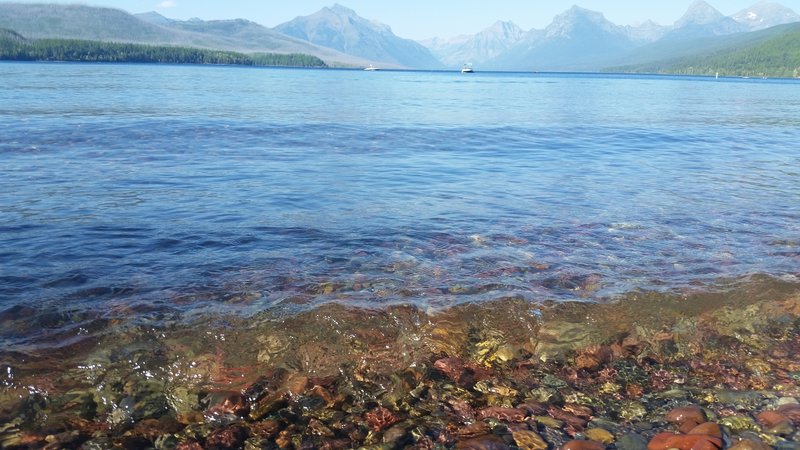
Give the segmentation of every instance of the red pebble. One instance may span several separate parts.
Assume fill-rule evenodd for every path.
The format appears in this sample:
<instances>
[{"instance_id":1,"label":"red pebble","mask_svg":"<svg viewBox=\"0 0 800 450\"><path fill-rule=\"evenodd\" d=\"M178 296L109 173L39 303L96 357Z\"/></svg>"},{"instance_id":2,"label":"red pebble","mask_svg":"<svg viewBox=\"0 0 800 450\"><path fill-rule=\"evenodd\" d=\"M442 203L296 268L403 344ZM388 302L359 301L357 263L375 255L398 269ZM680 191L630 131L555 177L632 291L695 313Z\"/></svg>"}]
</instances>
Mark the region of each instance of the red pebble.
<instances>
[{"instance_id":1,"label":"red pebble","mask_svg":"<svg viewBox=\"0 0 800 450\"><path fill-rule=\"evenodd\" d=\"M473 438L489 434L491 430L488 425L484 422L481 421L460 427L455 430L455 434L459 437L464 439Z\"/></svg>"},{"instance_id":2,"label":"red pebble","mask_svg":"<svg viewBox=\"0 0 800 450\"><path fill-rule=\"evenodd\" d=\"M529 401L518 405L518 408L526 411L530 415L542 415L542 416L547 414L547 410L546 406L537 402Z\"/></svg>"},{"instance_id":3,"label":"red pebble","mask_svg":"<svg viewBox=\"0 0 800 450\"><path fill-rule=\"evenodd\" d=\"M767 428L772 428L784 423L791 423L790 419L785 415L777 411L763 411L757 415L757 421L761 424Z\"/></svg>"},{"instance_id":4,"label":"red pebble","mask_svg":"<svg viewBox=\"0 0 800 450\"><path fill-rule=\"evenodd\" d=\"M599 442L586 440L571 440L562 445L561 450L605 450L606 446Z\"/></svg>"},{"instance_id":5,"label":"red pebble","mask_svg":"<svg viewBox=\"0 0 800 450\"><path fill-rule=\"evenodd\" d=\"M194 441L190 441L186 442L180 443L176 446L176 450L203 450L203 448L198 442Z\"/></svg>"},{"instance_id":6,"label":"red pebble","mask_svg":"<svg viewBox=\"0 0 800 450\"><path fill-rule=\"evenodd\" d=\"M613 358L613 352L610 346L604 346L595 345L585 348L575 359L575 364L578 369L594 370L607 363Z\"/></svg>"},{"instance_id":7,"label":"red pebble","mask_svg":"<svg viewBox=\"0 0 800 450\"><path fill-rule=\"evenodd\" d=\"M800 425L800 404L788 404L780 406L780 407L776 410L785 416L789 419L796 425Z\"/></svg>"},{"instance_id":8,"label":"red pebble","mask_svg":"<svg viewBox=\"0 0 800 450\"><path fill-rule=\"evenodd\" d=\"M472 407L467 401L458 399L449 399L447 402L450 407L458 418L461 423L467 423L473 421L475 417L475 412Z\"/></svg>"},{"instance_id":9,"label":"red pebble","mask_svg":"<svg viewBox=\"0 0 800 450\"><path fill-rule=\"evenodd\" d=\"M478 381L484 380L490 378L489 374L486 370L460 359L456 358L445 358L437 360L433 366L446 376L463 387L472 387Z\"/></svg>"},{"instance_id":10,"label":"red pebble","mask_svg":"<svg viewBox=\"0 0 800 450\"><path fill-rule=\"evenodd\" d=\"M219 391L209 394L209 408L207 409L207 413L212 414L218 414L222 415L226 414L237 415L243 415L247 414L248 410L247 402L242 394L238 392Z\"/></svg>"},{"instance_id":11,"label":"red pebble","mask_svg":"<svg viewBox=\"0 0 800 450\"><path fill-rule=\"evenodd\" d=\"M386 408L378 407L365 414L365 418L373 430L377 432L389 427L401 420L396 415Z\"/></svg>"},{"instance_id":12,"label":"red pebble","mask_svg":"<svg viewBox=\"0 0 800 450\"><path fill-rule=\"evenodd\" d=\"M722 438L722 430L720 426L716 423L712 422L707 422L696 426L689 431L688 434L693 435L707 435L719 438Z\"/></svg>"},{"instance_id":13,"label":"red pebble","mask_svg":"<svg viewBox=\"0 0 800 450\"><path fill-rule=\"evenodd\" d=\"M675 448L681 450L720 450L723 444L721 439L714 436L698 434L690 435L684 435L665 432L655 435L648 445L648 450L666 450Z\"/></svg>"},{"instance_id":14,"label":"red pebble","mask_svg":"<svg viewBox=\"0 0 800 450\"><path fill-rule=\"evenodd\" d=\"M555 406L551 406L548 410L548 413L554 418L565 422L579 431L583 430L587 424L587 420L581 418L562 409Z\"/></svg>"},{"instance_id":15,"label":"red pebble","mask_svg":"<svg viewBox=\"0 0 800 450\"><path fill-rule=\"evenodd\" d=\"M509 450L510 448L502 439L497 436L491 435L487 435L458 442L455 448L461 450Z\"/></svg>"},{"instance_id":16,"label":"red pebble","mask_svg":"<svg viewBox=\"0 0 800 450\"><path fill-rule=\"evenodd\" d=\"M248 436L247 431L241 426L237 425L233 425L228 427L216 430L206 439L205 450L229 450L241 448Z\"/></svg>"},{"instance_id":17,"label":"red pebble","mask_svg":"<svg viewBox=\"0 0 800 450\"><path fill-rule=\"evenodd\" d=\"M675 408L669 412L666 418L668 422L669 422L676 426L682 433L686 433L692 430L694 427L707 421L704 411L698 405L689 405L683 407Z\"/></svg>"}]
</instances>

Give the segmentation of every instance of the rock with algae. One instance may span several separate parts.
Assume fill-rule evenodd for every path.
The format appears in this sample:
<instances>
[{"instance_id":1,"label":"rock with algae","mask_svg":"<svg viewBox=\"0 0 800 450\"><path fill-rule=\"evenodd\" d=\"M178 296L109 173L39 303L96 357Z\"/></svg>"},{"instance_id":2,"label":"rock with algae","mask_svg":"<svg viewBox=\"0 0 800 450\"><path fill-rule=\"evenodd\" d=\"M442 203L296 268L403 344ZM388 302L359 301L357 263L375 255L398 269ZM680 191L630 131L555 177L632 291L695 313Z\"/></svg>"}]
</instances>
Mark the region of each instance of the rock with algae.
<instances>
[{"instance_id":1,"label":"rock with algae","mask_svg":"<svg viewBox=\"0 0 800 450\"><path fill-rule=\"evenodd\" d=\"M647 410L642 403L637 401L629 400L621 403L619 413L620 417L627 420L632 421L640 420L644 419L647 414Z\"/></svg>"},{"instance_id":2,"label":"rock with algae","mask_svg":"<svg viewBox=\"0 0 800 450\"><path fill-rule=\"evenodd\" d=\"M760 431L761 429L759 425L751 417L743 415L736 415L734 416L726 417L720 420L720 424L737 434L747 431Z\"/></svg>"},{"instance_id":3,"label":"rock with algae","mask_svg":"<svg viewBox=\"0 0 800 450\"><path fill-rule=\"evenodd\" d=\"M528 430L521 430L512 433L512 436L517 446L522 450L547 450L549 445L538 433Z\"/></svg>"},{"instance_id":4,"label":"rock with algae","mask_svg":"<svg viewBox=\"0 0 800 450\"><path fill-rule=\"evenodd\" d=\"M589 428L584 433L586 437L593 441L596 441L608 445L615 441L614 435L608 431L602 428Z\"/></svg>"}]
</instances>

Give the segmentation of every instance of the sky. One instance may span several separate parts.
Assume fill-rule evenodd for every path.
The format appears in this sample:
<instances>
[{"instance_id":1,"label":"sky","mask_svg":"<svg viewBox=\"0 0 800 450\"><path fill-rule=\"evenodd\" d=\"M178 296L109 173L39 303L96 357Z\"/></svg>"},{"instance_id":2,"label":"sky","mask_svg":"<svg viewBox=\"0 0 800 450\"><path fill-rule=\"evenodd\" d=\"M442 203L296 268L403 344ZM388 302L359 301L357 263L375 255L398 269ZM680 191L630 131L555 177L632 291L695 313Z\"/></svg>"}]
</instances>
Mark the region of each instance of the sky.
<instances>
[{"instance_id":1,"label":"sky","mask_svg":"<svg viewBox=\"0 0 800 450\"><path fill-rule=\"evenodd\" d=\"M498 20L511 20L524 30L545 28L555 16L575 5L604 13L607 19L619 25L634 25L650 19L662 25L670 25L681 17L693 0L437 0L173 0L30 0L26 2L76 3L117 8L133 13L156 11L169 18L184 20L196 17L205 20L244 18L272 28L298 16L308 15L337 2L356 11L360 16L389 25L395 34L401 37L419 40L434 37L448 38L463 34L474 34L488 27ZM731 15L754 4L759 0L706 0L725 15ZM800 13L800 0L776 0L782 4Z\"/></svg>"}]
</instances>

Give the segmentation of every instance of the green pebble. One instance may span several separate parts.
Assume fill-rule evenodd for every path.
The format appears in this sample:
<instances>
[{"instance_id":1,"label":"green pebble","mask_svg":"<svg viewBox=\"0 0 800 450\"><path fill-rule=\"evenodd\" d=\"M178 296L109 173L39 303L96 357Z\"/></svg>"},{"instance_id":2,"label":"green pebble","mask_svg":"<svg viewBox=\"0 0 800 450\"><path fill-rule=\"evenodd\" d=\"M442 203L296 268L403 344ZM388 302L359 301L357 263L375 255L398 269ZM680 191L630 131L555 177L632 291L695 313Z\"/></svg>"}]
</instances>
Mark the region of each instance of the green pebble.
<instances>
[{"instance_id":1,"label":"green pebble","mask_svg":"<svg viewBox=\"0 0 800 450\"><path fill-rule=\"evenodd\" d=\"M548 416L533 416L536 422L545 426L549 428L559 429L563 427L564 422L555 419Z\"/></svg>"},{"instance_id":2,"label":"green pebble","mask_svg":"<svg viewBox=\"0 0 800 450\"><path fill-rule=\"evenodd\" d=\"M627 434L618 438L615 444L617 450L647 450L647 446L648 442L643 436L636 434Z\"/></svg>"}]
</instances>

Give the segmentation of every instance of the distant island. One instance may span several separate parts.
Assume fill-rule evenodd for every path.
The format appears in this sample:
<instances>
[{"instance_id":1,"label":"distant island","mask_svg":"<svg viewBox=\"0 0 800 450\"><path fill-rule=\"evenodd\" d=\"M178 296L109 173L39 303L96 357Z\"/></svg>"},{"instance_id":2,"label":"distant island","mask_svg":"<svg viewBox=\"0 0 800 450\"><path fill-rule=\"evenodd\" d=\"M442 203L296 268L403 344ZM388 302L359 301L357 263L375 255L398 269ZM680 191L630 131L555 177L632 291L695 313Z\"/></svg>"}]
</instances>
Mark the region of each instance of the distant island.
<instances>
[{"instance_id":1,"label":"distant island","mask_svg":"<svg viewBox=\"0 0 800 450\"><path fill-rule=\"evenodd\" d=\"M237 52L173 46L107 42L87 40L46 38L42 39L28 39L12 30L0 29L0 60L13 61L99 62L193 64L289 67L324 68L328 66L316 56L301 54L262 53L246 54Z\"/></svg>"}]
</instances>

